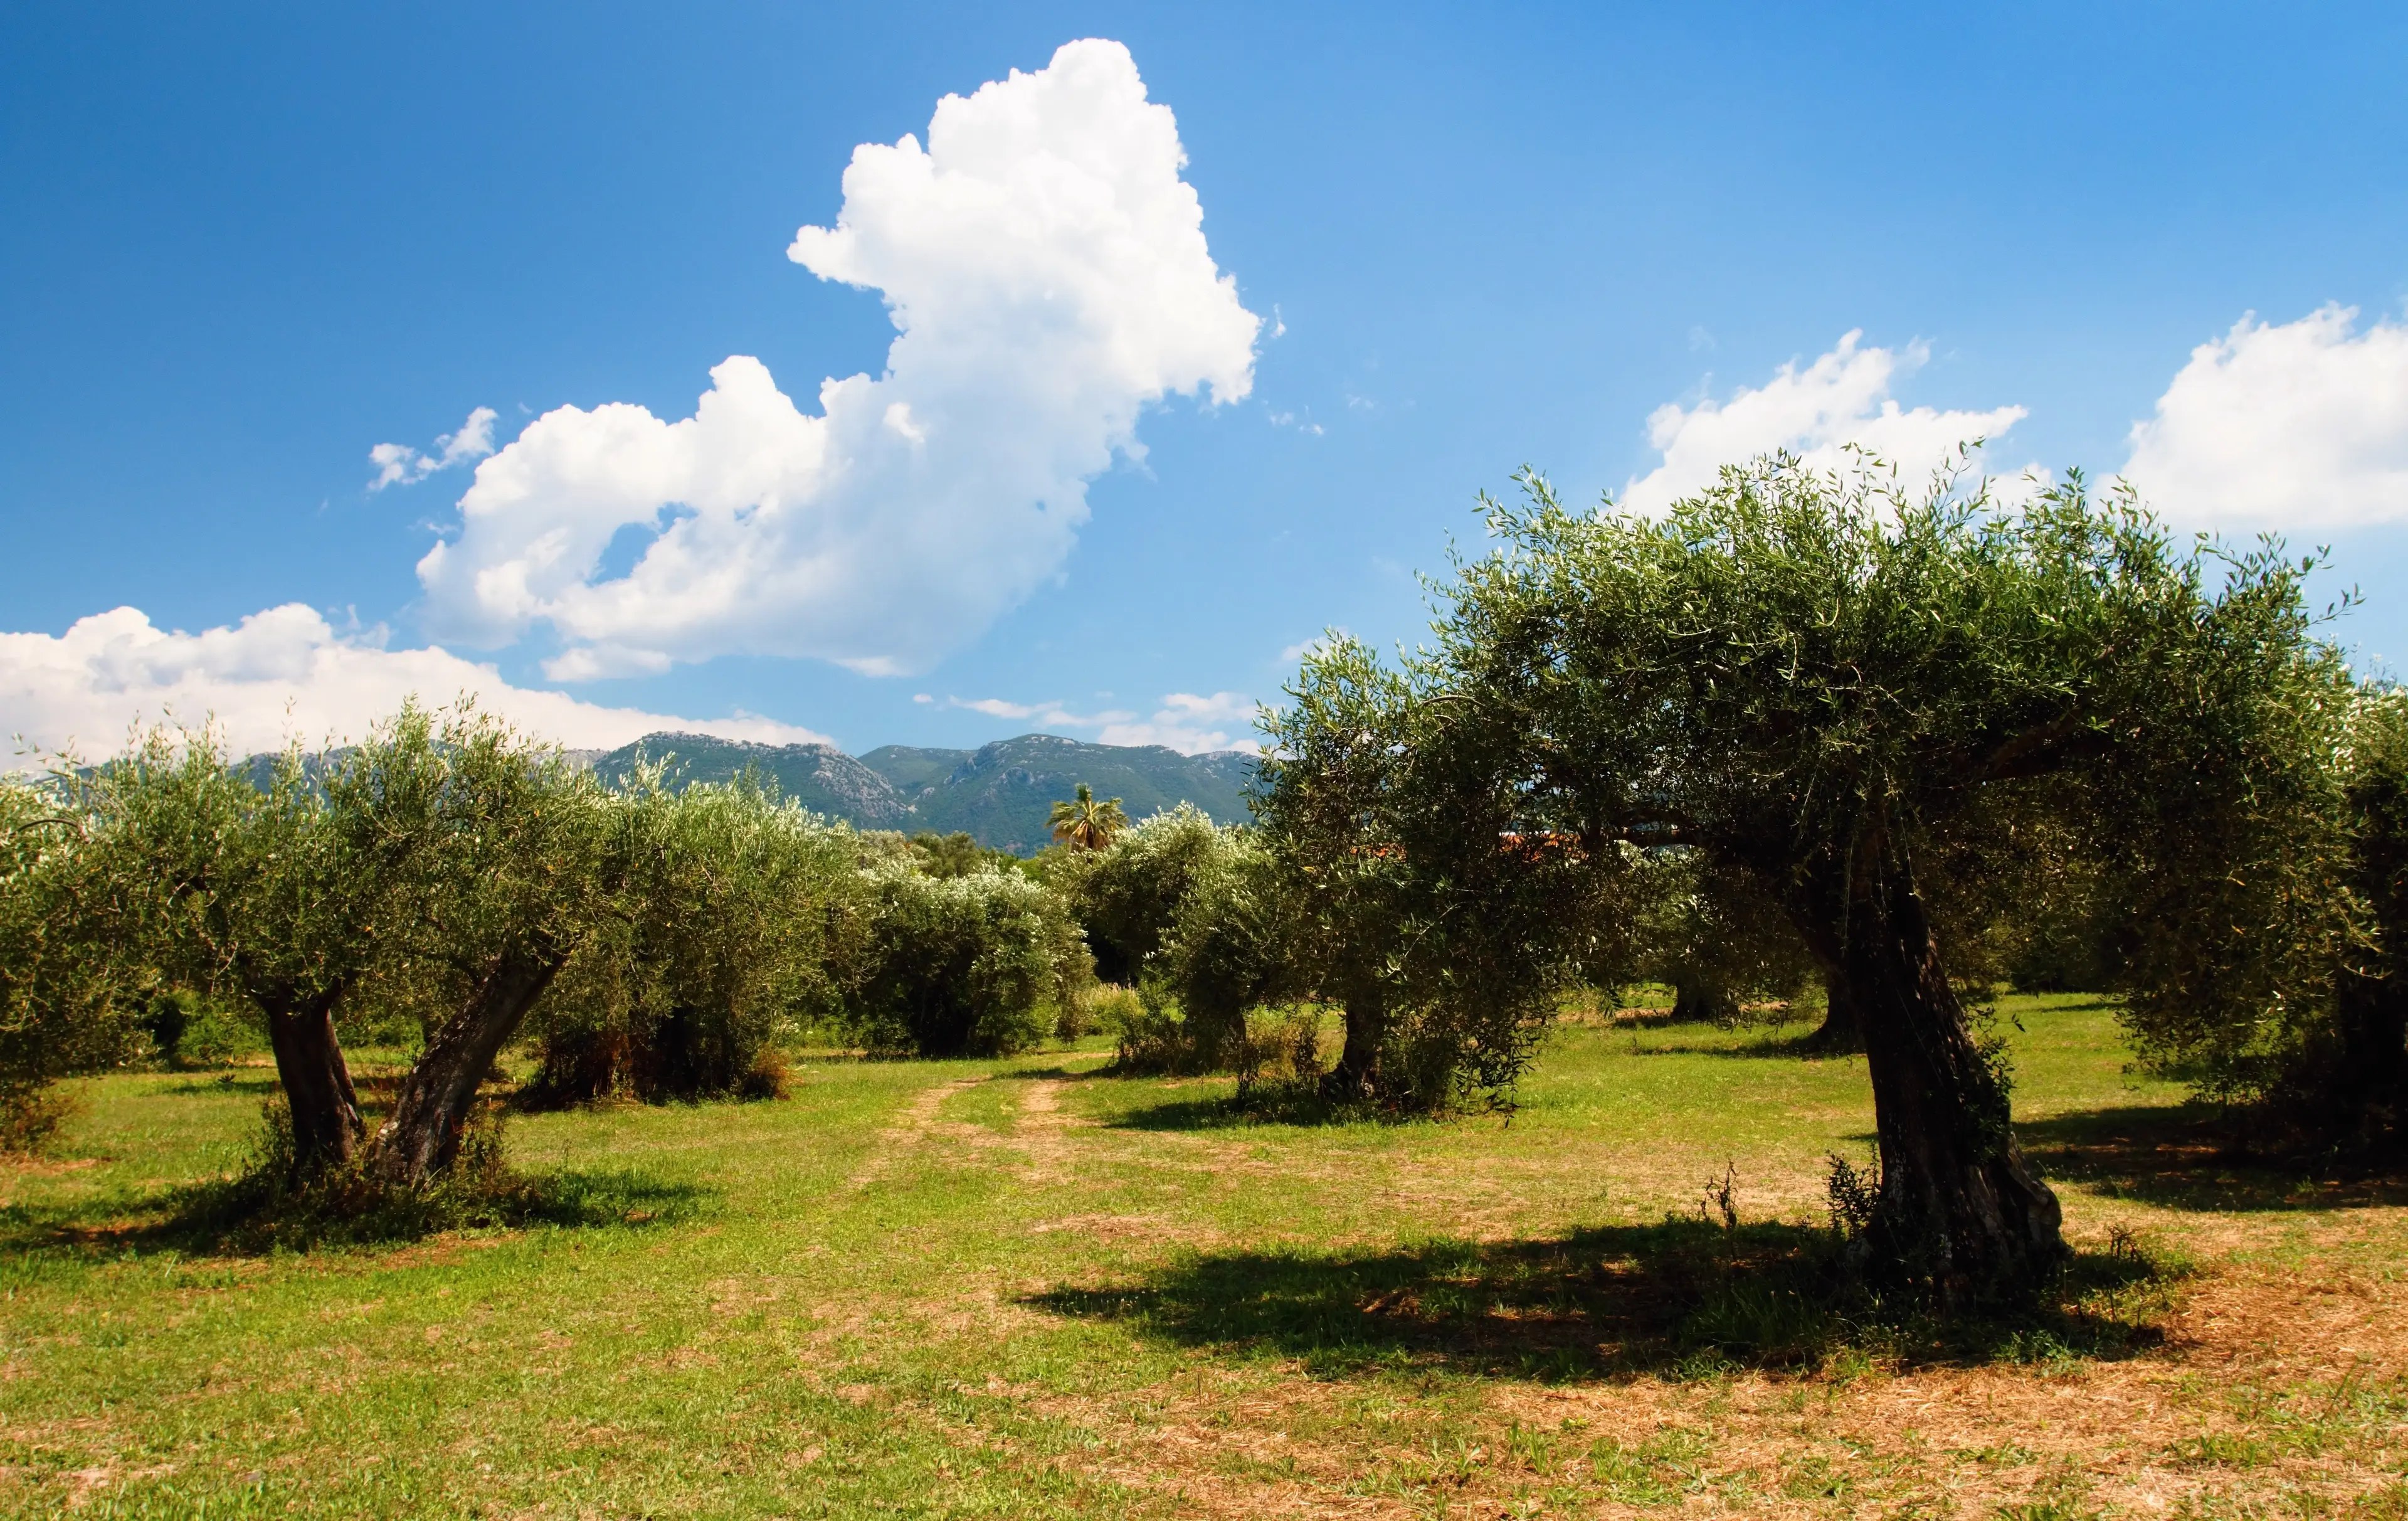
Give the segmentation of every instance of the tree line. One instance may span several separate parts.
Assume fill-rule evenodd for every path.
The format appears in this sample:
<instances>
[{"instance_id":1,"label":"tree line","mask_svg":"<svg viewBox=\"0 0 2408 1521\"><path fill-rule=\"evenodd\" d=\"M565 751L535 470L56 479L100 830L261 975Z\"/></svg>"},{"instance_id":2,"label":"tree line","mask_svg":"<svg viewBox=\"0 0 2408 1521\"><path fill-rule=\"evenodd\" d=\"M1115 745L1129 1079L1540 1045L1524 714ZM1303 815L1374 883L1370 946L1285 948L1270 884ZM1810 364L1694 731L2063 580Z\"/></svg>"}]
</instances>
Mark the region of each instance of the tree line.
<instances>
[{"instance_id":1,"label":"tree line","mask_svg":"<svg viewBox=\"0 0 2408 1521\"><path fill-rule=\"evenodd\" d=\"M1966 1001L2004 973L2113 985L2144 1057L2342 1147L2395 1141L2408 1071L2408 1005L2389 958L2408 894L2408 708L2393 687L2355 677L2305 598L2313 559L2174 537L2126 493L2094 496L2078 476L2012 509L1943 480L1914 495L1869 464L1835 477L1772 456L1656 517L1568 508L1528 471L1519 503L1485 502L1488 544L1435 582L1434 642L1391 659L1340 636L1308 655L1267 738L1246 827L1181 810L1132 825L1087 792L1056 810L1058 845L1034 864L831 825L750 785L678 787L659 766L611 787L473 710L406 711L353 751L288 757L257 787L197 736L153 733L107 766L2 790L0 1083L20 1105L50 1077L125 1058L149 999L193 991L251 1009L270 1037L301 1168L359 1167L408 1187L445 1169L498 1053L524 1041L538 1099L773 1093L785 1043L814 1027L877 1053L1004 1053L1104 1021L1127 1068L1237 1071L1338 1104L1426 1112L1506 1097L1574 989L1665 981L1692 1015L1821 985L1828 1018L1810 1043L1866 1053L1881 1158L1863 1241L1870 1257L1949 1299L2032 1285L2064 1257L2056 1199L2024 1162L2010 1124L2011 1074ZM337 1031L372 1017L407 1020L421 1050L377 1133L367 1133ZM1340 1014L1340 1049L1319 1049L1319 1010Z\"/></svg>"}]
</instances>

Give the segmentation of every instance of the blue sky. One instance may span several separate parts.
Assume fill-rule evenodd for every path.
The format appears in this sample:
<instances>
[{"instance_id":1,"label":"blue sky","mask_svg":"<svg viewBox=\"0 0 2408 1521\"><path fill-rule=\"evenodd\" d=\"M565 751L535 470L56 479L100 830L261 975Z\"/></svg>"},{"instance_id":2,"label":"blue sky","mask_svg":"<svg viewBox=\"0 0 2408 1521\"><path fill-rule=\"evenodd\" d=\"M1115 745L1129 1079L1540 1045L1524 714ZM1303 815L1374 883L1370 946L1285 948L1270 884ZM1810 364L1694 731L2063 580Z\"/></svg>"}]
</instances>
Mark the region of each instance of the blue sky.
<instances>
[{"instance_id":1,"label":"blue sky","mask_svg":"<svg viewBox=\"0 0 2408 1521\"><path fill-rule=\"evenodd\" d=\"M216 709L244 743L290 709L304 730L346 728L376 694L450 679L429 644L494 667L507 690L573 694L517 710L577 741L631 724L596 707L824 735L856 752L885 742L967 745L1027 730L1197 744L1244 738L1243 699L1275 698L1300 643L1332 624L1384 642L1414 638L1426 616L1414 576L1475 530L1471 497L1530 461L1575 495L1673 488L1720 449L1829 446L1892 399L1907 441L2016 408L1988 463L2133 473L2176 522L2328 544L2370 601L2335 632L2371 662L2408 640L2408 13L2396 7L15 7L0 17L0 727L106 749L138 708ZM1184 325L1167 337L1099 254L1077 341L982 300L990 239L959 236L861 251L843 268L920 282L929 362L904 364L862 422L902 463L835 466L778 466L836 552L753 531L738 500L718 549L725 605L607 595L677 513L612 535L589 498L622 489L617 457L546 474L480 538L459 528L474 460L409 479L481 407L500 460L538 415L623 402L683 420L731 354L759 359L810 427L823 377L882 376L896 332L882 298L790 259L798 226L837 227L856 144L929 143L931 112L1090 36L1123 43L1150 100L1174 112L1183 171L1129 160L1130 194L1193 187L1210 265L1165 221L1144 255ZM532 614L491 589L570 521L611 543ZM1096 323L1139 323L1152 377L1045 401L1046 376L1129 352ZM1120 154L1147 115L1039 122L1029 151ZM400 481L371 491L377 445L401 445ZM942 393L937 433L888 407ZM1043 256L1089 271L1089 251L1056 231ZM973 112L955 139L1002 133Z\"/></svg>"}]
</instances>

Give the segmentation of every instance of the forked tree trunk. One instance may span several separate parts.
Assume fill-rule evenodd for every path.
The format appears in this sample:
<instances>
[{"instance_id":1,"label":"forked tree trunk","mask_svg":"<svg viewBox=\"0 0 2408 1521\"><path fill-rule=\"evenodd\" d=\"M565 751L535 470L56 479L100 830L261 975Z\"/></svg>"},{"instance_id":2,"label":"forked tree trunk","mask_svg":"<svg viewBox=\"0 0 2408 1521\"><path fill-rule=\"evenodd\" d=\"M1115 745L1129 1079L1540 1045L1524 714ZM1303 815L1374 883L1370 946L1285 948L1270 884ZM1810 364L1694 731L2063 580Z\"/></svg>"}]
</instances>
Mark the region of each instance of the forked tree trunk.
<instances>
[{"instance_id":1,"label":"forked tree trunk","mask_svg":"<svg viewBox=\"0 0 2408 1521\"><path fill-rule=\"evenodd\" d=\"M1350 996L1345 1005L1345 1040L1337 1065L1321 1080L1323 1096L1337 1101L1356 1101L1377 1094L1382 1050L1387 1030L1384 996L1375 985Z\"/></svg>"},{"instance_id":2,"label":"forked tree trunk","mask_svg":"<svg viewBox=\"0 0 2408 1521\"><path fill-rule=\"evenodd\" d=\"M393 1183L416 1185L449 1169L458 1155L464 1128L480 1087L502 1047L509 1040L566 959L565 953L531 946L516 946L505 954L472 993L462 1009L433 1037L405 1081L391 1117L377 1137L375 1165L380 1175Z\"/></svg>"},{"instance_id":3,"label":"forked tree trunk","mask_svg":"<svg viewBox=\"0 0 2408 1521\"><path fill-rule=\"evenodd\" d=\"M1825 972L1826 1017L1818 1028L1803 1040L1803 1049L1818 1054L1837 1054L1861 1052L1864 1048L1860 1023L1843 973L1836 970Z\"/></svg>"},{"instance_id":4,"label":"forked tree trunk","mask_svg":"<svg viewBox=\"0 0 2408 1521\"><path fill-rule=\"evenodd\" d=\"M1928 919L1902 863L1887 862L1856 885L1841 961L1865 1041L1873 1091L1882 1169L1881 1195L1872 1230L1874 1250L1885 1263L1934 1287L1946 1303L2017 1293L2039 1285L2064 1256L2058 1201L2028 1169L2012 1131L2007 1093L1969 1032L1961 1006L1943 973Z\"/></svg>"},{"instance_id":5,"label":"forked tree trunk","mask_svg":"<svg viewBox=\"0 0 2408 1521\"><path fill-rule=\"evenodd\" d=\"M349 1164L365 1131L359 1105L331 1016L339 992L330 992L304 997L273 992L257 997L266 1015L270 1043L292 1121L294 1147L292 1182L301 1182L328 1167Z\"/></svg>"}]
</instances>

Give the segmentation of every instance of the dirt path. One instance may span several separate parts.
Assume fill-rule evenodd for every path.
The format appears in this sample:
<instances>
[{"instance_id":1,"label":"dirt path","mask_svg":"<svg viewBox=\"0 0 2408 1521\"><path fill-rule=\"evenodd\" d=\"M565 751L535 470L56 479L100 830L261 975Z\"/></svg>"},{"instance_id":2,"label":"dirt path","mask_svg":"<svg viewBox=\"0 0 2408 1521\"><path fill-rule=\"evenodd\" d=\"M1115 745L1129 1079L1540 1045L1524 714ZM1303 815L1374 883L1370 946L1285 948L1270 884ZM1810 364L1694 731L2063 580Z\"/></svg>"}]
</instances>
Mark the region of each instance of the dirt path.
<instances>
[{"instance_id":1,"label":"dirt path","mask_svg":"<svg viewBox=\"0 0 2408 1521\"><path fill-rule=\"evenodd\" d=\"M896 1115L894 1122L878 1133L879 1147L855 1172L847 1186L855 1193L865 1189L889 1172L897 1158L916 1149L935 1127L937 1115L947 1098L988 1080L982 1077L969 1077L938 1084L920 1091Z\"/></svg>"}]
</instances>

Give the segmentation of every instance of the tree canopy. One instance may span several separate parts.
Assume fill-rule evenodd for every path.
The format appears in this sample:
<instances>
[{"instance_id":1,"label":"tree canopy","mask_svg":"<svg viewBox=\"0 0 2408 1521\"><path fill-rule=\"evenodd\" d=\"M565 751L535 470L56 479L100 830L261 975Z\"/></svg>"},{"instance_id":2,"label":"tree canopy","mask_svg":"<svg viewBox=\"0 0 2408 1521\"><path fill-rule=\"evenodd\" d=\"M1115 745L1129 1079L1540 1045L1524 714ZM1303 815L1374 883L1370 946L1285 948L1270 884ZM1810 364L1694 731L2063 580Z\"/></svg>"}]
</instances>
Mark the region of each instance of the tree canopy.
<instances>
[{"instance_id":1,"label":"tree canopy","mask_svg":"<svg viewBox=\"0 0 2408 1521\"><path fill-rule=\"evenodd\" d=\"M1486 503L1492 551L1456 563L1431 648L1386 673L1342 646L1307 662L1297 712L1385 685L1383 709L1419 715L1383 734L1367 721L1321 725L1352 750L1342 766L1291 739L1288 777L1336 778L1368 763L1393 772L1396 819L1478 821L1509 878L1538 878L1580 862L1592 904L1625 905L1638 857L1694 854L1702 885L1733 881L1776 903L1813 956L1846 988L1864 1030L1877 1109L1882 1173L1876 1232L1884 1256L1950 1295L2035 1282L2061 1255L2057 1201L2024 1164L2008 1124L2008 1080L1951 987L1933 904L1942 880L1976 882L2014 868L2035 819L2071 820L2131 884L2158 951L2137 958L2135 1001L2144 1008L2250 1009L2324 934L2299 855L2277 847L2317 810L2321 759L2349 705L2347 672L2314 632L2300 592L2308 566L2268 547L2232 556L2209 544L2182 548L2128 496L2093 500L2078 478L2014 509L1941 483L1914 496L1869 464L1839 479L1776 457L1739 470L1660 517L1566 509L1543 478L1525 472L1523 506ZM1398 838L1396 856L1422 878L1510 906L1505 882L1472 889L1471 853ZM1389 858L1357 827L1345 869L1362 877ZM1561 933L1533 937L1547 956L1563 954Z\"/></svg>"}]
</instances>

